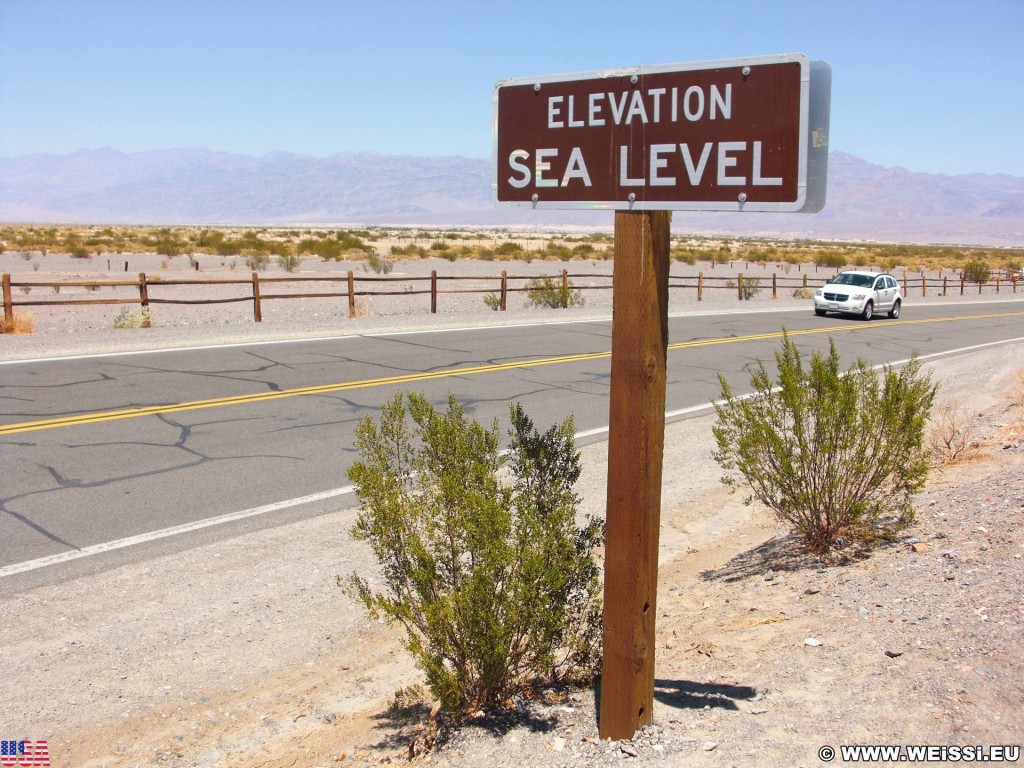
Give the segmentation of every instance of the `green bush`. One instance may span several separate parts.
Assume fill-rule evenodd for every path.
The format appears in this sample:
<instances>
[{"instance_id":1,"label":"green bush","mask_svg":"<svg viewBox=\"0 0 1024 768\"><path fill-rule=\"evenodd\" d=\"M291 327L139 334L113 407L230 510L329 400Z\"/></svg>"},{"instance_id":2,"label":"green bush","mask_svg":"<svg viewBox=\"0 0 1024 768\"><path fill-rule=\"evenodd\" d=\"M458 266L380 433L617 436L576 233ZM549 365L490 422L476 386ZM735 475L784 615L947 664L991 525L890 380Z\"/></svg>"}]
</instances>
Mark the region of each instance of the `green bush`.
<instances>
[{"instance_id":1,"label":"green bush","mask_svg":"<svg viewBox=\"0 0 1024 768\"><path fill-rule=\"evenodd\" d=\"M845 375L840 372L838 352L830 339L830 355L814 354L809 368L805 368L799 352L786 335L781 352L775 353L779 371L777 386L772 382L762 362L752 375L753 397L736 397L720 375L721 398L715 405L719 420L713 429L717 447L712 456L727 472L722 482L737 486L741 478L751 487L752 495L798 532L814 552L827 553L841 534L869 540L875 536L889 537L913 521L912 495L923 487L930 466L923 436L937 387L921 374L917 356L898 372L887 365L880 376L860 358Z\"/></svg>"},{"instance_id":2,"label":"green bush","mask_svg":"<svg viewBox=\"0 0 1024 768\"><path fill-rule=\"evenodd\" d=\"M965 263L963 270L963 278L968 282L972 282L981 284L987 282L991 277L991 271L988 265L983 261L979 259L974 259Z\"/></svg>"},{"instance_id":3,"label":"green bush","mask_svg":"<svg viewBox=\"0 0 1024 768\"><path fill-rule=\"evenodd\" d=\"M252 271L260 271L265 269L269 262L269 256L265 253L252 253L246 257L247 267Z\"/></svg>"},{"instance_id":4,"label":"green bush","mask_svg":"<svg viewBox=\"0 0 1024 768\"><path fill-rule=\"evenodd\" d=\"M502 243L495 248L495 253L498 255L506 255L504 256L514 255L522 252L523 248L517 243L508 241Z\"/></svg>"},{"instance_id":5,"label":"green bush","mask_svg":"<svg viewBox=\"0 0 1024 768\"><path fill-rule=\"evenodd\" d=\"M282 254L277 256L277 263L281 268L290 273L295 271L301 264L302 260L300 256L293 254Z\"/></svg>"},{"instance_id":6,"label":"green bush","mask_svg":"<svg viewBox=\"0 0 1024 768\"><path fill-rule=\"evenodd\" d=\"M815 262L816 266L840 269L847 265L847 255L835 252L823 252L815 255Z\"/></svg>"},{"instance_id":7,"label":"green bush","mask_svg":"<svg viewBox=\"0 0 1024 768\"><path fill-rule=\"evenodd\" d=\"M374 273L379 274L389 274L393 270L395 262L394 260L383 256L376 252L376 250L372 250L367 253L367 264Z\"/></svg>"},{"instance_id":8,"label":"green bush","mask_svg":"<svg viewBox=\"0 0 1024 768\"><path fill-rule=\"evenodd\" d=\"M551 308L566 308L570 306L582 306L585 301L581 291L572 287L571 281L564 287L561 280L548 276L529 280L525 286L528 299L533 306Z\"/></svg>"},{"instance_id":9,"label":"green bush","mask_svg":"<svg viewBox=\"0 0 1024 768\"><path fill-rule=\"evenodd\" d=\"M581 472L571 416L541 436L518 404L512 406L509 448L502 454L497 420L489 428L466 418L463 409L450 395L447 412L440 413L420 394L397 395L383 406L379 424L368 416L356 428L356 447L361 459L348 471L361 506L352 536L369 543L381 567L384 590L376 593L367 579L355 573L340 582L365 605L371 615L399 623L405 631L405 644L424 673L431 692L456 719L478 709L499 707L525 685L596 672L599 662L600 633L599 572L591 553L604 542L603 522L591 519L581 529L576 523L577 496L572 489Z\"/></svg>"}]
</instances>

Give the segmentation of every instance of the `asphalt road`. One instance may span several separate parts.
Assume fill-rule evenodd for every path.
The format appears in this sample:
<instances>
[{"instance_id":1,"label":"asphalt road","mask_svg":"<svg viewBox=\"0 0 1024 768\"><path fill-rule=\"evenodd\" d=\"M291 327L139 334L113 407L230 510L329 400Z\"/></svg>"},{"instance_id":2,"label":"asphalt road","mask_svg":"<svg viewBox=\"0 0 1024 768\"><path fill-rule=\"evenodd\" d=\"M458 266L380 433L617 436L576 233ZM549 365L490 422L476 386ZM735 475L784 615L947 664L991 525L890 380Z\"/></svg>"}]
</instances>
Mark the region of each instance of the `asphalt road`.
<instances>
[{"instance_id":1,"label":"asphalt road","mask_svg":"<svg viewBox=\"0 0 1024 768\"><path fill-rule=\"evenodd\" d=\"M610 322L574 323L358 337L0 364L2 480L0 484L0 582L18 580L29 572L52 572L48 579L79 572L170 548L195 545L197 528L209 535L230 535L255 526L278 524L355 503L344 472L353 460L353 426L400 390L421 391L439 405L453 392L474 419L507 421L508 403L518 401L542 429L572 412L582 441L603 439L608 421ZM749 372L758 360L772 361L784 327L805 352L825 350L833 338L846 365L859 356L871 364L903 360L913 354L932 355L1024 337L1024 305L1011 302L912 307L897 321L814 317L808 310L677 317L670 321L667 397L668 418L681 418L718 394L720 372L738 392L749 390Z\"/></svg>"}]
</instances>

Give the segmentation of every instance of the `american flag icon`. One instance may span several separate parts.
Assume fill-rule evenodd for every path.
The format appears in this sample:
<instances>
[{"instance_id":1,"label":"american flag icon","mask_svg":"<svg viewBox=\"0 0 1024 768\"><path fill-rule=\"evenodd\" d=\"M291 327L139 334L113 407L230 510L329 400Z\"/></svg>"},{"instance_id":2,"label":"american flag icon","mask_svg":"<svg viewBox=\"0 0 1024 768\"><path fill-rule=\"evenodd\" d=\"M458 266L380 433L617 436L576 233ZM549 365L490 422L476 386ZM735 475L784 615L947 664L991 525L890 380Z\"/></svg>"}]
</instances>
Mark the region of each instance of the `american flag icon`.
<instances>
[{"instance_id":1,"label":"american flag icon","mask_svg":"<svg viewBox=\"0 0 1024 768\"><path fill-rule=\"evenodd\" d=\"M47 740L0 740L0 767L19 766L27 768L31 766L51 766Z\"/></svg>"}]
</instances>

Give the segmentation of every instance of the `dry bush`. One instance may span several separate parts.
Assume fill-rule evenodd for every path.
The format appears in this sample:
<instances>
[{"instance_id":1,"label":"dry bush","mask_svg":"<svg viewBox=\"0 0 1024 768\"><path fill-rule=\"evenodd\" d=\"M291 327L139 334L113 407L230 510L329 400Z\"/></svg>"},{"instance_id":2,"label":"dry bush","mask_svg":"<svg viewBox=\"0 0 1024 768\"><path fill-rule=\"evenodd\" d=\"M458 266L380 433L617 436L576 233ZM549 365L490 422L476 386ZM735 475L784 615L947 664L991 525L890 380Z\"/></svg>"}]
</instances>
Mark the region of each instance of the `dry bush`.
<instances>
[{"instance_id":1,"label":"dry bush","mask_svg":"<svg viewBox=\"0 0 1024 768\"><path fill-rule=\"evenodd\" d=\"M139 329L152 327L152 314L149 307L139 307L135 308L124 308L114 319L113 324L113 328L118 329Z\"/></svg>"},{"instance_id":2,"label":"dry bush","mask_svg":"<svg viewBox=\"0 0 1024 768\"><path fill-rule=\"evenodd\" d=\"M939 409L930 426L928 436L928 445L933 463L940 466L950 465L967 458L980 447L976 438L977 414L969 412L955 400L946 403Z\"/></svg>"},{"instance_id":3,"label":"dry bush","mask_svg":"<svg viewBox=\"0 0 1024 768\"><path fill-rule=\"evenodd\" d=\"M349 311L349 317L353 318L370 316L373 312L373 307L370 302L361 298L357 298L353 306Z\"/></svg>"},{"instance_id":4,"label":"dry bush","mask_svg":"<svg viewBox=\"0 0 1024 768\"><path fill-rule=\"evenodd\" d=\"M0 333L14 335L26 335L34 332L34 315L30 312L19 312L9 321L5 319L0 322Z\"/></svg>"}]
</instances>

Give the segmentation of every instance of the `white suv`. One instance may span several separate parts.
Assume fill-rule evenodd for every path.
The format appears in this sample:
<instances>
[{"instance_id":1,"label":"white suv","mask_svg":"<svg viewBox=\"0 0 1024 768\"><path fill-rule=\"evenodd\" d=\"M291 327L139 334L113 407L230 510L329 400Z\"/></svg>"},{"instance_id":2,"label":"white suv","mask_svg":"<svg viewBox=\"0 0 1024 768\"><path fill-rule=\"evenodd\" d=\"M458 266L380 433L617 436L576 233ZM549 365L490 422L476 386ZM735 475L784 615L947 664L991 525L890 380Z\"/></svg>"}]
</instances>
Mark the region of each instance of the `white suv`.
<instances>
[{"instance_id":1,"label":"white suv","mask_svg":"<svg viewBox=\"0 0 1024 768\"><path fill-rule=\"evenodd\" d=\"M814 299L814 310L817 315L824 316L828 312L835 312L858 315L865 320L870 320L875 313L887 312L889 317L894 319L899 317L902 303L902 297L899 285L895 278L889 274L865 271L847 271L838 274L822 287L817 290Z\"/></svg>"}]
</instances>

